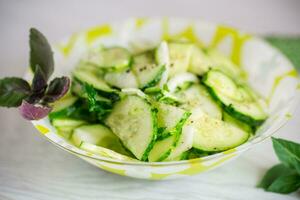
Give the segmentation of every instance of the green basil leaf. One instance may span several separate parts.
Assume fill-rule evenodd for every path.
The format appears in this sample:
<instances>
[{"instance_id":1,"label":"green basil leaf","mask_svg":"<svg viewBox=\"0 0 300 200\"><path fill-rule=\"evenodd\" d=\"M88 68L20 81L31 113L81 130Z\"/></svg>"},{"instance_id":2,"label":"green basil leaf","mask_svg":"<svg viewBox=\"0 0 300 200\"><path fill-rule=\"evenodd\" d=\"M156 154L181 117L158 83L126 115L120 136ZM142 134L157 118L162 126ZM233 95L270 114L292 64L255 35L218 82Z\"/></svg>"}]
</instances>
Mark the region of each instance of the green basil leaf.
<instances>
[{"instance_id":1,"label":"green basil leaf","mask_svg":"<svg viewBox=\"0 0 300 200\"><path fill-rule=\"evenodd\" d=\"M293 192L299 189L300 187L300 175L298 175L295 171L295 173L279 176L267 189L267 191L279 193L286 194Z\"/></svg>"},{"instance_id":2,"label":"green basil leaf","mask_svg":"<svg viewBox=\"0 0 300 200\"><path fill-rule=\"evenodd\" d=\"M34 76L32 82L32 89L33 93L42 93L44 92L46 87L47 87L47 80L45 75L44 74L44 73L39 65L36 65Z\"/></svg>"},{"instance_id":3,"label":"green basil leaf","mask_svg":"<svg viewBox=\"0 0 300 200\"><path fill-rule=\"evenodd\" d=\"M48 103L51 103L59 99L65 95L67 93L70 86L70 79L67 77L59 77L61 78L56 78L51 81L44 97L43 100L44 101Z\"/></svg>"},{"instance_id":4,"label":"green basil leaf","mask_svg":"<svg viewBox=\"0 0 300 200\"><path fill-rule=\"evenodd\" d=\"M0 79L0 106L11 107L17 107L21 105L23 99L27 97L29 97L31 90L30 86L27 81L24 80L20 78L14 77L8 77L6 78Z\"/></svg>"},{"instance_id":5,"label":"green basil leaf","mask_svg":"<svg viewBox=\"0 0 300 200\"><path fill-rule=\"evenodd\" d=\"M270 185L279 177L283 175L286 175L292 173L290 172L295 172L295 170L289 168L282 164L277 164L267 171L260 183L257 186L257 187L262 188L266 190L267 190Z\"/></svg>"},{"instance_id":6,"label":"green basil leaf","mask_svg":"<svg viewBox=\"0 0 300 200\"><path fill-rule=\"evenodd\" d=\"M31 27L30 32L30 66L33 72L35 72L37 66L40 66L46 80L47 81L53 72L54 70L54 66L53 53L49 44L47 40L43 34L36 29Z\"/></svg>"},{"instance_id":7,"label":"green basil leaf","mask_svg":"<svg viewBox=\"0 0 300 200\"><path fill-rule=\"evenodd\" d=\"M272 138L273 146L274 149L280 161L285 165L293 169L295 169L300 175L300 144L294 142L281 139Z\"/></svg>"}]
</instances>

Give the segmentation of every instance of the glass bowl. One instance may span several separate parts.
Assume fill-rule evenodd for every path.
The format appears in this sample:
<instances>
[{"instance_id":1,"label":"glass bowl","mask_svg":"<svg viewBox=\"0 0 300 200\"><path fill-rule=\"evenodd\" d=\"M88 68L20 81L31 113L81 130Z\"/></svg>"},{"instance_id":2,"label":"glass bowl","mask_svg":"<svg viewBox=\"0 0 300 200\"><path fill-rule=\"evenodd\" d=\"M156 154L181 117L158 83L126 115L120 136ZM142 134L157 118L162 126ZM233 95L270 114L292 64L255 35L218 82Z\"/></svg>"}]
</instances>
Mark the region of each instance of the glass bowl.
<instances>
[{"instance_id":1,"label":"glass bowl","mask_svg":"<svg viewBox=\"0 0 300 200\"><path fill-rule=\"evenodd\" d=\"M56 69L55 75L69 75L71 70L76 64L83 53L89 48L97 45L112 46L123 46L141 50L147 47L157 45L161 40L179 37L185 37L200 45L210 47L214 47L229 57L246 71L248 79L252 87L267 99L269 110L269 118L257 131L256 135L245 143L235 148L223 152L208 156L191 160L164 162L146 162L122 161L84 151L73 145L57 134L55 129L50 123L48 118L36 121L32 121L33 125L51 142L62 149L69 152L102 169L120 175L146 179L157 180L167 179L195 175L210 170L222 165L235 158L273 134L280 128L292 117L292 113L299 99L300 86L296 70L284 55L263 40L259 38L243 32L231 27L206 22L199 20L193 20L178 18L135 18L118 22L99 25L78 33L76 33L65 39L60 43L54 46L54 53Z\"/></svg>"}]
</instances>

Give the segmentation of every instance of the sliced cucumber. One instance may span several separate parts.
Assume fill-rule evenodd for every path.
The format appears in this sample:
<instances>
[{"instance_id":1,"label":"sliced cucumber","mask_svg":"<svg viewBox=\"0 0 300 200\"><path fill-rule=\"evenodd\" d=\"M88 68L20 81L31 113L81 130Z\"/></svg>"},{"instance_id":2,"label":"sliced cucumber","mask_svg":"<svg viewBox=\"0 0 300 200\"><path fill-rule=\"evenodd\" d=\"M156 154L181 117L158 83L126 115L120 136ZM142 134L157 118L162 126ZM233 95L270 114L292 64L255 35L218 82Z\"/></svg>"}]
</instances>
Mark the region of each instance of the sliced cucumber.
<instances>
[{"instance_id":1,"label":"sliced cucumber","mask_svg":"<svg viewBox=\"0 0 300 200\"><path fill-rule=\"evenodd\" d=\"M84 61L88 63L96 66L106 70L117 70L127 68L131 63L132 58L130 53L127 49L120 47L111 47L113 48L108 48L96 50L92 50Z\"/></svg>"},{"instance_id":2,"label":"sliced cucumber","mask_svg":"<svg viewBox=\"0 0 300 200\"><path fill-rule=\"evenodd\" d=\"M54 103L53 106L52 112L57 112L62 110L74 104L78 99L77 97L71 95L67 95L69 96L66 96Z\"/></svg>"},{"instance_id":3,"label":"sliced cucumber","mask_svg":"<svg viewBox=\"0 0 300 200\"><path fill-rule=\"evenodd\" d=\"M73 76L78 80L83 83L86 83L93 86L96 89L102 91L109 92L113 92L114 90L105 82L103 78L103 74L98 70L93 69L89 69L81 67L77 68L73 71Z\"/></svg>"},{"instance_id":4,"label":"sliced cucumber","mask_svg":"<svg viewBox=\"0 0 300 200\"><path fill-rule=\"evenodd\" d=\"M125 161L139 161L135 159L125 155L121 154L110 149L95 145L90 143L84 142L82 142L80 146L80 148L86 151L97 154L101 156L102 156L118 160Z\"/></svg>"},{"instance_id":5,"label":"sliced cucumber","mask_svg":"<svg viewBox=\"0 0 300 200\"><path fill-rule=\"evenodd\" d=\"M251 134L239 128L223 121L209 116L203 112L198 112L192 114L191 118L193 122L193 125L196 130L195 135L194 133L193 147L205 151L210 151L212 152L217 151L221 151L233 148L246 142L250 135Z\"/></svg>"},{"instance_id":6,"label":"sliced cucumber","mask_svg":"<svg viewBox=\"0 0 300 200\"><path fill-rule=\"evenodd\" d=\"M206 52L207 52L207 56L210 58L211 66L213 69L217 69L228 75L229 75L234 78L240 79L244 79L245 77L245 72L238 66L232 62L229 58L222 54L218 51L214 49L207 49Z\"/></svg>"},{"instance_id":7,"label":"sliced cucumber","mask_svg":"<svg viewBox=\"0 0 300 200\"><path fill-rule=\"evenodd\" d=\"M123 94L124 93L126 95L135 95L140 97L144 99L147 99L147 96L142 90L134 88L125 88L121 90Z\"/></svg>"},{"instance_id":8,"label":"sliced cucumber","mask_svg":"<svg viewBox=\"0 0 300 200\"><path fill-rule=\"evenodd\" d=\"M175 76L173 78L168 81L167 85L170 92L176 92L178 90L183 90L188 87L191 83L198 83L199 81L197 77L194 74L186 72L187 73L182 73Z\"/></svg>"},{"instance_id":9,"label":"sliced cucumber","mask_svg":"<svg viewBox=\"0 0 300 200\"><path fill-rule=\"evenodd\" d=\"M76 127L68 126L65 126L61 127L56 127L57 133L64 138L68 140L71 138L73 131L75 128Z\"/></svg>"},{"instance_id":10,"label":"sliced cucumber","mask_svg":"<svg viewBox=\"0 0 300 200\"><path fill-rule=\"evenodd\" d=\"M163 103L156 103L156 107L158 111L157 113L157 117L158 127L164 129L164 133L172 135L176 133L177 129L176 131L175 129L178 123L180 123L183 118L185 119L186 117L185 115L186 111L182 109L175 106L170 105Z\"/></svg>"},{"instance_id":11,"label":"sliced cucumber","mask_svg":"<svg viewBox=\"0 0 300 200\"><path fill-rule=\"evenodd\" d=\"M169 67L170 63L169 51L168 47L167 42L163 41L164 42L161 42L157 49L155 51L155 60L157 64L161 66L165 66L165 70L162 75L161 79L159 82L159 87L162 89L167 82L169 77L170 65Z\"/></svg>"},{"instance_id":12,"label":"sliced cucumber","mask_svg":"<svg viewBox=\"0 0 300 200\"><path fill-rule=\"evenodd\" d=\"M238 91L239 89L237 85L232 78L229 77L219 70L211 70L204 76L203 80L204 84L218 91L218 93L238 101L243 101L241 93Z\"/></svg>"},{"instance_id":13,"label":"sliced cucumber","mask_svg":"<svg viewBox=\"0 0 300 200\"><path fill-rule=\"evenodd\" d=\"M227 76L219 70L211 70L205 74L202 81L207 86L208 90L214 99L215 98L221 104L226 112L235 118L248 124L252 126L257 126L263 123L267 116L264 111L255 99L251 98L251 95L248 94L246 90L245 90L234 82L231 78Z\"/></svg>"},{"instance_id":14,"label":"sliced cucumber","mask_svg":"<svg viewBox=\"0 0 300 200\"><path fill-rule=\"evenodd\" d=\"M134 74L130 68L120 71L113 72L109 72L105 74L104 79L109 85L119 88L138 88L138 85L137 80Z\"/></svg>"},{"instance_id":15,"label":"sliced cucumber","mask_svg":"<svg viewBox=\"0 0 300 200\"><path fill-rule=\"evenodd\" d=\"M133 95L131 96L126 96L121 100L115 104L111 113L106 120L106 123L112 130L121 140L126 147L140 160L146 161L149 153L152 148L157 136L157 124L156 109L153 109L151 105L144 99L137 96Z\"/></svg>"},{"instance_id":16,"label":"sliced cucumber","mask_svg":"<svg viewBox=\"0 0 300 200\"><path fill-rule=\"evenodd\" d=\"M157 162L165 160L170 154L174 145L176 138L175 134L162 140L158 141L154 144L153 148L150 152L148 158L149 161L152 162Z\"/></svg>"},{"instance_id":17,"label":"sliced cucumber","mask_svg":"<svg viewBox=\"0 0 300 200\"><path fill-rule=\"evenodd\" d=\"M87 99L88 98L88 94L87 94L86 90L85 86L86 87L83 83L79 82L80 81L73 80L72 84L72 88L71 89L73 94L81 98ZM112 100L108 98L102 96L98 94L96 94L96 99L97 101L109 104L113 101Z\"/></svg>"},{"instance_id":18,"label":"sliced cucumber","mask_svg":"<svg viewBox=\"0 0 300 200\"><path fill-rule=\"evenodd\" d=\"M202 75L209 70L209 68L213 67L214 63L210 60L212 59L204 53L203 50L198 47L194 45L192 48L191 53L191 57L189 65L188 71L201 76Z\"/></svg>"},{"instance_id":19,"label":"sliced cucumber","mask_svg":"<svg viewBox=\"0 0 300 200\"><path fill-rule=\"evenodd\" d=\"M249 133L253 134L254 130L252 127L245 123L236 119L227 113L225 111L223 114L223 121L225 121L225 122L237 127L238 128L239 128Z\"/></svg>"},{"instance_id":20,"label":"sliced cucumber","mask_svg":"<svg viewBox=\"0 0 300 200\"><path fill-rule=\"evenodd\" d=\"M70 118L53 118L51 121L53 126L56 128L58 134L65 138L66 139L70 139L73 133L73 130L79 126L80 126L87 123L83 120L79 120Z\"/></svg>"},{"instance_id":21,"label":"sliced cucumber","mask_svg":"<svg viewBox=\"0 0 300 200\"><path fill-rule=\"evenodd\" d=\"M95 124L93 125L84 125L79 127L75 129L72 136L72 140L75 145L81 147L81 144L84 142L95 145L110 149L123 154L127 154L118 137L108 128L100 124Z\"/></svg>"},{"instance_id":22,"label":"sliced cucumber","mask_svg":"<svg viewBox=\"0 0 300 200\"><path fill-rule=\"evenodd\" d=\"M192 148L193 144L193 140L195 132L195 128L189 125L190 122L187 123L187 124L182 127L182 132L179 138L178 139L176 144L170 154L166 159L168 161L176 160L176 158L186 151L187 151Z\"/></svg>"},{"instance_id":23,"label":"sliced cucumber","mask_svg":"<svg viewBox=\"0 0 300 200\"><path fill-rule=\"evenodd\" d=\"M161 139L156 142L152 150L150 151L148 159L152 162L155 161L171 160L186 150L183 150L192 146L192 140L193 136L189 137L190 133L187 128L183 128L187 121L190 113L172 106L168 105L160 104L158 114L158 120L160 127L164 127L164 135L162 135Z\"/></svg>"},{"instance_id":24,"label":"sliced cucumber","mask_svg":"<svg viewBox=\"0 0 300 200\"><path fill-rule=\"evenodd\" d=\"M143 89L149 87L155 86L160 80L164 71L165 71L165 65L160 65L156 64L154 60L153 53L151 52L147 52L138 55L134 57L134 59L132 67L133 72L136 76L139 87Z\"/></svg>"},{"instance_id":25,"label":"sliced cucumber","mask_svg":"<svg viewBox=\"0 0 300 200\"><path fill-rule=\"evenodd\" d=\"M54 118L52 121L52 125L56 127L74 127L74 128L84 124L87 123L83 120L81 120L69 118Z\"/></svg>"},{"instance_id":26,"label":"sliced cucumber","mask_svg":"<svg viewBox=\"0 0 300 200\"><path fill-rule=\"evenodd\" d=\"M168 43L169 55L170 64L169 65L169 77L173 77L174 75L182 73L187 71L188 68L191 55L192 45L189 43L179 43L171 42L173 43Z\"/></svg>"},{"instance_id":27,"label":"sliced cucumber","mask_svg":"<svg viewBox=\"0 0 300 200\"><path fill-rule=\"evenodd\" d=\"M144 91L147 95L151 97L155 100L159 102L168 104L172 105L176 105L176 106L181 104L181 100L177 97L164 89L162 89L159 87L152 87L150 88L146 88Z\"/></svg>"},{"instance_id":28,"label":"sliced cucumber","mask_svg":"<svg viewBox=\"0 0 300 200\"><path fill-rule=\"evenodd\" d=\"M200 109L212 117L219 119L222 119L222 110L220 106L214 101L204 86L198 84L194 84L185 90L181 90L175 94L180 99L184 99L184 101L181 105L182 108L193 111L195 109Z\"/></svg>"}]
</instances>

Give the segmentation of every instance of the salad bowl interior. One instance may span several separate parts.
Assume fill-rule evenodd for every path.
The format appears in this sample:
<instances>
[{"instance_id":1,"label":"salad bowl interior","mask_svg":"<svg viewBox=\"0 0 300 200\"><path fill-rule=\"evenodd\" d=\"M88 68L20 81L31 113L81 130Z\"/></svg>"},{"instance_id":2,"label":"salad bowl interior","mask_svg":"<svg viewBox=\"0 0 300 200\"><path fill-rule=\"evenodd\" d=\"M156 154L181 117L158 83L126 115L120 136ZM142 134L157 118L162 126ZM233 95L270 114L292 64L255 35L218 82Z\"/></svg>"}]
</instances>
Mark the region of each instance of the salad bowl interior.
<instances>
[{"instance_id":1,"label":"salad bowl interior","mask_svg":"<svg viewBox=\"0 0 300 200\"><path fill-rule=\"evenodd\" d=\"M162 162L151 162L125 161L113 159L108 156L94 154L78 148L62 137L58 135L55 129L51 124L48 118L36 121L32 121L34 126L51 142L61 148L77 156L102 169L121 175L139 178L158 180L194 175L217 167L236 157L248 149L272 135L292 117L292 113L299 99L299 93L300 87L297 72L287 58L277 50L261 39L228 26L214 24L199 20L192 20L176 18L134 18L119 22L99 25L88 29L84 31L73 34L54 46L54 55L56 67L55 75L70 75L71 71L78 62L82 55L89 49L96 46L120 46L141 51L148 48L157 46L161 41L181 37L186 38L204 47L212 47L217 49L228 57L245 71L250 85L261 95L266 99L267 103L269 117L256 132L255 136L251 137L247 142L235 148L222 152L204 157L190 160Z\"/></svg>"}]
</instances>

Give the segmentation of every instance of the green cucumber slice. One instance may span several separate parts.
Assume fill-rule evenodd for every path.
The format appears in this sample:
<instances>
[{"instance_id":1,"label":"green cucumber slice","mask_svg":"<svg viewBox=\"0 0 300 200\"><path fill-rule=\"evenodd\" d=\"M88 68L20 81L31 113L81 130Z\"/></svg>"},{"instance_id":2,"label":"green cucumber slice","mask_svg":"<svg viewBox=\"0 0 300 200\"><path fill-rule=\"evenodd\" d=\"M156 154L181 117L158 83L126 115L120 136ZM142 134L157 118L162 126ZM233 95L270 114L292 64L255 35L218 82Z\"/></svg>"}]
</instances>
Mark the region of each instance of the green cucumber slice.
<instances>
[{"instance_id":1,"label":"green cucumber slice","mask_svg":"<svg viewBox=\"0 0 300 200\"><path fill-rule=\"evenodd\" d=\"M129 96L126 96L114 105L112 111L106 120L106 123L112 130L121 140L124 145L134 154L136 158L143 161L147 160L149 152L152 148L157 136L157 123L156 110L143 98L133 95Z\"/></svg>"},{"instance_id":2,"label":"green cucumber slice","mask_svg":"<svg viewBox=\"0 0 300 200\"><path fill-rule=\"evenodd\" d=\"M165 134L169 134L171 135L175 134L177 130L173 130L176 128L177 124L181 122L182 118L184 118L185 120L186 116L185 115L186 111L182 109L175 106L170 105L163 103L156 103L156 107L158 111L157 114L157 118L158 126L159 128L163 128Z\"/></svg>"},{"instance_id":3,"label":"green cucumber slice","mask_svg":"<svg viewBox=\"0 0 300 200\"><path fill-rule=\"evenodd\" d=\"M164 130L158 139L155 143L152 150L150 151L148 159L151 162L158 161L162 161L167 159L170 160L182 153L187 148L192 147L192 136L187 138L188 133L186 128L183 128L187 120L190 115L190 113L183 110L174 106L169 105L160 103L156 106L158 110L157 116L158 118L158 126Z\"/></svg>"},{"instance_id":4,"label":"green cucumber slice","mask_svg":"<svg viewBox=\"0 0 300 200\"><path fill-rule=\"evenodd\" d=\"M238 128L243 130L249 133L253 134L254 132L254 131L253 127L252 127L245 123L236 119L227 113L225 111L223 114L223 121L237 127Z\"/></svg>"},{"instance_id":5,"label":"green cucumber slice","mask_svg":"<svg viewBox=\"0 0 300 200\"><path fill-rule=\"evenodd\" d=\"M198 111L197 113L193 113L191 117L192 121L193 121L193 125L196 130L194 136L193 143L193 147L203 151L208 151L213 152L218 151L222 151L233 148L242 144L248 140L250 133L247 132L237 127L218 119L209 116L203 112Z\"/></svg>"},{"instance_id":6,"label":"green cucumber slice","mask_svg":"<svg viewBox=\"0 0 300 200\"><path fill-rule=\"evenodd\" d=\"M167 85L170 92L175 92L179 90L183 90L185 89L193 83L198 83L199 81L197 77L194 74L186 72L184 73L182 73L175 76L168 81Z\"/></svg>"},{"instance_id":7,"label":"green cucumber slice","mask_svg":"<svg viewBox=\"0 0 300 200\"><path fill-rule=\"evenodd\" d=\"M73 130L72 140L75 145L81 148L81 144L84 142L95 145L110 149L119 153L126 154L127 154L119 139L109 128L104 126L104 125L99 124L96 124L92 125L84 125L77 128Z\"/></svg>"},{"instance_id":8,"label":"green cucumber slice","mask_svg":"<svg viewBox=\"0 0 300 200\"><path fill-rule=\"evenodd\" d=\"M212 62L210 57L205 53L204 53L202 49L201 49L195 45L193 45L191 52L191 57L188 69L189 73L190 72L201 76L209 70L209 68L213 67L214 63Z\"/></svg>"},{"instance_id":9,"label":"green cucumber slice","mask_svg":"<svg viewBox=\"0 0 300 200\"><path fill-rule=\"evenodd\" d=\"M243 80L246 76L245 77L245 72L238 66L234 63L226 56L222 54L218 51L215 49L206 49L207 56L210 58L211 65L210 65L212 69L217 69L228 75L229 75L234 78Z\"/></svg>"},{"instance_id":10,"label":"green cucumber slice","mask_svg":"<svg viewBox=\"0 0 300 200\"><path fill-rule=\"evenodd\" d=\"M114 159L124 161L139 161L135 159L125 155L121 154L110 149L95 145L90 143L84 142L82 142L80 146L80 148L91 153L98 154L98 155Z\"/></svg>"},{"instance_id":11,"label":"green cucumber slice","mask_svg":"<svg viewBox=\"0 0 300 200\"><path fill-rule=\"evenodd\" d=\"M169 77L173 77L174 75L182 73L187 71L189 64L191 55L192 45L189 43L179 43L171 42L173 43L168 43L169 57L170 62L169 67Z\"/></svg>"},{"instance_id":12,"label":"green cucumber slice","mask_svg":"<svg viewBox=\"0 0 300 200\"><path fill-rule=\"evenodd\" d=\"M131 63L132 58L130 53L127 49L120 47L111 47L113 48L95 49L94 49L88 53L87 58L84 59L83 62L94 65L102 69L107 70L117 70L127 68Z\"/></svg>"},{"instance_id":13,"label":"green cucumber slice","mask_svg":"<svg viewBox=\"0 0 300 200\"><path fill-rule=\"evenodd\" d=\"M73 76L78 80L83 83L86 83L93 86L96 89L101 91L110 92L114 92L114 90L105 82L103 78L103 74L98 70L93 69L89 69L82 67L77 67L73 72Z\"/></svg>"},{"instance_id":14,"label":"green cucumber slice","mask_svg":"<svg viewBox=\"0 0 300 200\"><path fill-rule=\"evenodd\" d=\"M165 65L160 65L156 64L153 56L153 52L146 52L135 56L134 59L132 67L133 72L136 76L139 87L140 88L142 89L154 86L161 80L162 75L165 70Z\"/></svg>"},{"instance_id":15,"label":"green cucumber slice","mask_svg":"<svg viewBox=\"0 0 300 200\"><path fill-rule=\"evenodd\" d=\"M52 112L57 112L62 110L68 107L73 105L78 99L77 97L70 95L68 95L64 97L57 101L53 104L53 108L51 112L54 113Z\"/></svg>"},{"instance_id":16,"label":"green cucumber slice","mask_svg":"<svg viewBox=\"0 0 300 200\"><path fill-rule=\"evenodd\" d=\"M155 60L157 64L161 66L165 66L165 70L162 75L161 79L159 82L159 87L162 89L167 82L169 77L170 66L169 68L170 62L169 51L168 47L167 42L163 41L164 42L161 42L157 49L155 51Z\"/></svg>"},{"instance_id":17,"label":"green cucumber slice","mask_svg":"<svg viewBox=\"0 0 300 200\"><path fill-rule=\"evenodd\" d=\"M157 162L165 160L170 154L174 145L176 137L174 136L176 135L171 135L173 136L169 136L169 137L162 140L158 141L154 144L153 148L150 152L148 158L149 162Z\"/></svg>"},{"instance_id":18,"label":"green cucumber slice","mask_svg":"<svg viewBox=\"0 0 300 200\"><path fill-rule=\"evenodd\" d=\"M107 72L104 76L104 80L110 85L121 89L124 88L138 88L138 83L136 78L134 74L130 68L129 68L122 71L111 72Z\"/></svg>"},{"instance_id":19,"label":"green cucumber slice","mask_svg":"<svg viewBox=\"0 0 300 200\"><path fill-rule=\"evenodd\" d=\"M69 118L55 118L53 119L52 120L52 125L56 127L74 127L74 128L84 124L87 123L83 120L81 120Z\"/></svg>"},{"instance_id":20,"label":"green cucumber slice","mask_svg":"<svg viewBox=\"0 0 300 200\"><path fill-rule=\"evenodd\" d=\"M219 70L211 70L205 74L202 81L207 86L208 90L212 97L220 103L223 107L225 111L233 117L239 120L252 126L258 126L262 124L267 117L267 115L256 100L245 90L244 90L242 86L237 85L231 78L227 76Z\"/></svg>"},{"instance_id":21,"label":"green cucumber slice","mask_svg":"<svg viewBox=\"0 0 300 200\"><path fill-rule=\"evenodd\" d=\"M187 110L193 111L195 109L200 109L212 117L219 119L222 119L222 110L220 106L216 103L210 95L209 93L204 86L197 84L193 84L188 88L184 90L180 90L180 91L176 93L176 95L179 99L183 99L184 101L181 105L181 107Z\"/></svg>"},{"instance_id":22,"label":"green cucumber slice","mask_svg":"<svg viewBox=\"0 0 300 200\"><path fill-rule=\"evenodd\" d=\"M175 160L183 153L187 151L192 148L193 144L194 137L195 131L194 127L190 126L190 121L189 121L182 127L181 134L177 140L177 141L169 156L164 160L169 161Z\"/></svg>"}]
</instances>

